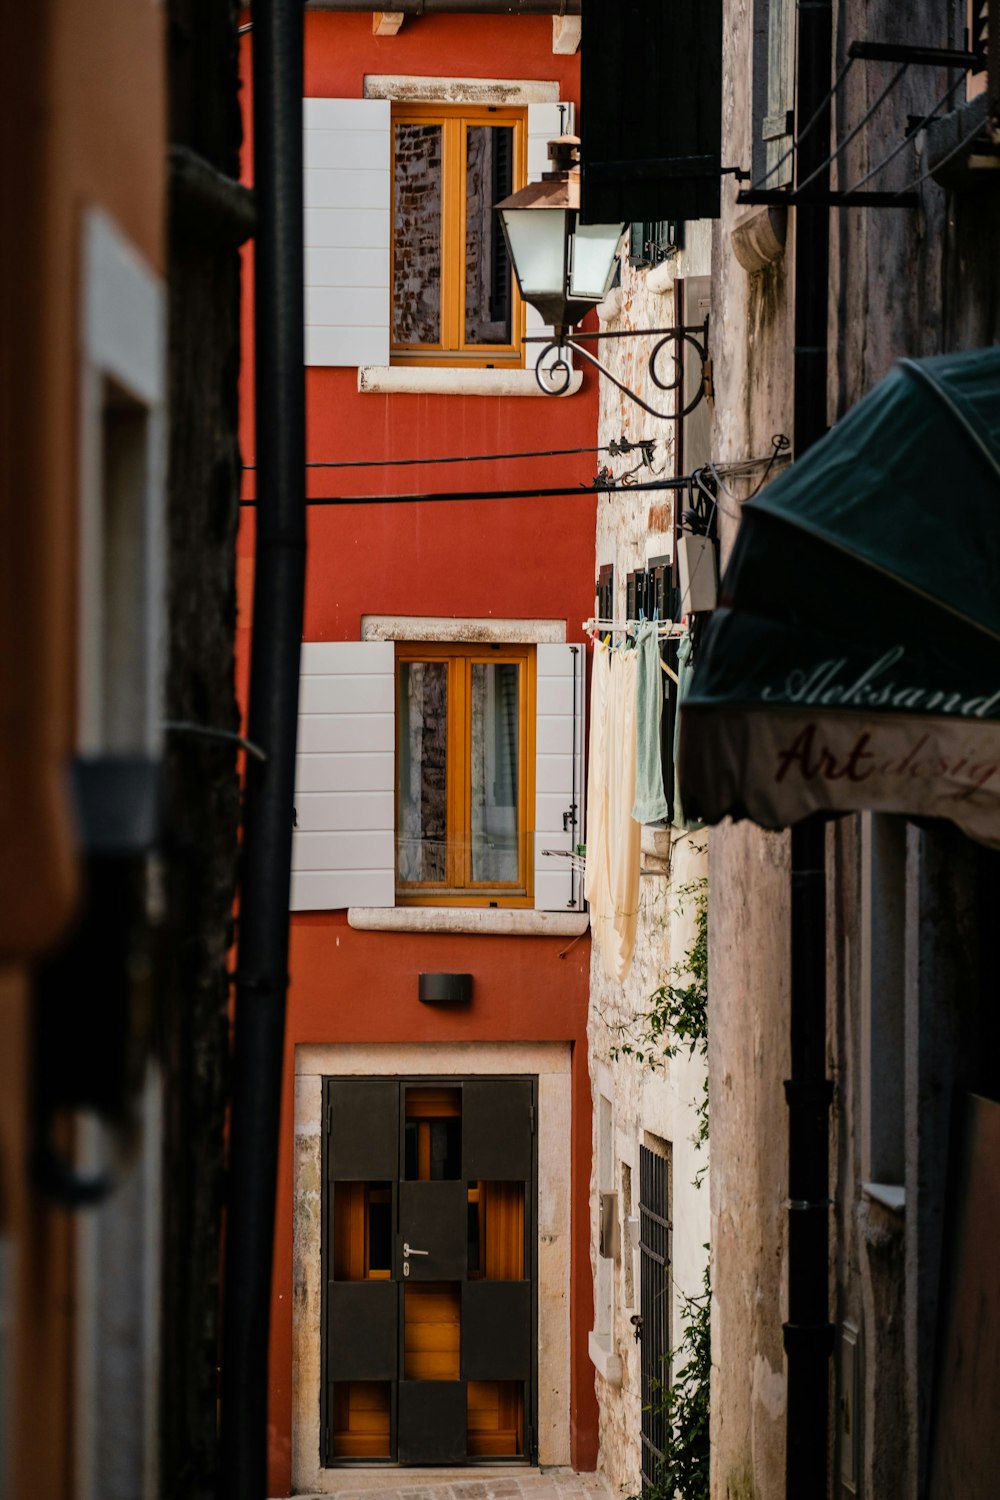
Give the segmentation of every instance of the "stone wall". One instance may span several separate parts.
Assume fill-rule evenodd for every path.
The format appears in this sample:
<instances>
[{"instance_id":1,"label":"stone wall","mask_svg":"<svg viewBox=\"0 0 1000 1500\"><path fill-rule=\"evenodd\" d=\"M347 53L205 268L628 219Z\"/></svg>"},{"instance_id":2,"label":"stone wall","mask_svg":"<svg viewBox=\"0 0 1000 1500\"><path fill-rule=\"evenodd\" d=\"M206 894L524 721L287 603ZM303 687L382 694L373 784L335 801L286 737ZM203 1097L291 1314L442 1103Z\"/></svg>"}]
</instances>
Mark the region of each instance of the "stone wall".
<instances>
[{"instance_id":1,"label":"stone wall","mask_svg":"<svg viewBox=\"0 0 1000 1500\"><path fill-rule=\"evenodd\" d=\"M865 891L860 819L839 823L827 840L828 1073L836 1085L831 1122L831 1312L838 1350L831 1367L831 1476L838 1492L849 1455L833 1416L848 1379L850 1338L857 1337L857 1493L882 1498L922 1493L930 1371L947 1129L937 1103L970 1073L970 1041L981 1021L970 1015L959 1046L954 1026L956 974L964 973L963 994L974 993L968 860L948 837L951 875L945 880L940 835L910 832L899 882ZM711 1031L713 1333L712 1494L722 1500L761 1500L784 1493L785 1385L782 1328L786 1304L787 1111L782 1084L788 1069L789 839L729 823L709 835ZM829 418L831 422L862 396L899 357L988 343L996 339L996 193L953 195L925 182L916 211L866 209L831 215ZM750 273L734 257L733 230L746 237L752 212L736 204L736 184L724 178L722 216L714 227L712 307L715 392L714 450L722 464L765 455L774 432L792 433L792 221L787 254ZM854 38L960 45L962 18L945 0L921 0L908 7L850 1L836 8L835 72ZM865 1180L872 1168L866 1133L872 1108L871 1049L886 1048L906 1093L905 1219L889 1193ZM749 164L754 7L734 0L724 7L723 161ZM923 115L946 85L912 69L841 156L839 186L852 184L902 141L907 114ZM905 974L905 1047L872 1031L865 986L874 983L864 932L891 920L900 922L899 963ZM877 98L893 70L885 64L855 65L835 100L834 133L841 140ZM918 137L868 187L903 189L926 169L924 142ZM734 486L719 515L723 555L732 543L747 486ZM982 279L992 253L992 291ZM932 1014L938 1040L926 1043ZM920 920L924 900L935 917Z\"/></svg>"},{"instance_id":2,"label":"stone wall","mask_svg":"<svg viewBox=\"0 0 1000 1500\"><path fill-rule=\"evenodd\" d=\"M697 1111L706 1071L701 1057L661 1059L653 1066L621 1054L621 1045L642 1032L641 1016L674 964L682 964L694 938L695 896L681 892L704 879L706 836L649 827L644 831L638 931L632 968L622 985L607 978L596 946L592 955L588 1035L595 1122L594 1165L591 1184L592 1264L595 1280L595 1334L591 1338L600 1412L600 1468L619 1493L633 1496L640 1489L641 1419L640 1349L630 1320L640 1309L640 1260L625 1220L639 1213L639 1147L645 1145L670 1154L672 1186L671 1344L676 1345L681 1331L680 1298L700 1292L709 1232L709 1184L706 1172L699 1188L693 1182L707 1165L707 1151L696 1149ZM626 487L598 500L596 561L615 565L615 618L626 616L626 573L672 551L674 495L668 491L630 494ZM672 326L674 319L674 275L702 275L708 270L708 226L691 226L687 251L652 272L622 264L622 284L602 305L604 327L646 329ZM635 482L674 474L674 422L645 413L607 381L601 381L600 444L616 439L654 441L653 468L639 467ZM647 366L652 338L610 340L599 347L602 362L660 412L671 413L673 397L654 387ZM598 1195L604 1190L618 1193L613 1261L598 1257ZM612 458L602 452L597 461L622 477L642 462L638 453ZM669 376L669 358L660 369Z\"/></svg>"}]
</instances>

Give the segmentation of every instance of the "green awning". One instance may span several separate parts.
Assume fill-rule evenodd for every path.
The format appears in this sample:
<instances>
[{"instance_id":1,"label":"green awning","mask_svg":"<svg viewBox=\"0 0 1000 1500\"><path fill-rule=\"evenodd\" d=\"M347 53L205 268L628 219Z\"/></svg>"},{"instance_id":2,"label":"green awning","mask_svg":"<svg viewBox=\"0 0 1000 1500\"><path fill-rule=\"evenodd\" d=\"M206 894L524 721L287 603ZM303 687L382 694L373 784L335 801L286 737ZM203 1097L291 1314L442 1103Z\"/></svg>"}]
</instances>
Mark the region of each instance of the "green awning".
<instances>
[{"instance_id":1,"label":"green awning","mask_svg":"<svg viewBox=\"0 0 1000 1500\"><path fill-rule=\"evenodd\" d=\"M680 779L685 806L711 823L727 816L751 818L766 827L785 827L816 810L840 812L867 807L950 819L984 842L1000 844L1000 347L920 361L905 360L796 464L747 505L722 588L722 605L707 626L681 716Z\"/></svg>"}]
</instances>

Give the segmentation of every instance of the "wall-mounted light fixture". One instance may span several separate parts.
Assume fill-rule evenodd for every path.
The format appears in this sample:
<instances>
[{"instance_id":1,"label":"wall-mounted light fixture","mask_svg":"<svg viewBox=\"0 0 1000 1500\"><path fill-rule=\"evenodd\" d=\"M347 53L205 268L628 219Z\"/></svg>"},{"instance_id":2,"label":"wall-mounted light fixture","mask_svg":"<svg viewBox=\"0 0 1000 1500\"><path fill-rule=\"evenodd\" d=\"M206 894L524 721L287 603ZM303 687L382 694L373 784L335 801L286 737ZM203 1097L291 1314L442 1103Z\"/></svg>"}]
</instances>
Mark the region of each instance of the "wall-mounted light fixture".
<instances>
[{"instance_id":1,"label":"wall-mounted light fixture","mask_svg":"<svg viewBox=\"0 0 1000 1500\"><path fill-rule=\"evenodd\" d=\"M568 387L572 373L563 352L571 348L646 411L665 420L689 414L711 390L708 351L708 323L664 329L612 331L571 335L570 331L607 295L613 281L626 224L588 225L580 222L580 196L579 137L564 134L549 142L548 154L554 170L497 204L504 236L521 295L554 329L554 337L525 340L545 343L536 365L536 380L545 394L562 395ZM683 351L685 343L693 345L702 361L703 380L688 406L670 413L659 412L617 378L583 346L582 341L659 335L648 361L650 379L662 391L681 391L683 379ZM669 381L660 377L656 362L666 347L673 346L674 375ZM546 358L551 352L557 356L551 363Z\"/></svg>"},{"instance_id":2,"label":"wall-mounted light fixture","mask_svg":"<svg viewBox=\"0 0 1000 1500\"><path fill-rule=\"evenodd\" d=\"M418 999L424 1004L466 1004L472 1000L472 975L465 973L430 973L424 972L419 974Z\"/></svg>"}]
</instances>

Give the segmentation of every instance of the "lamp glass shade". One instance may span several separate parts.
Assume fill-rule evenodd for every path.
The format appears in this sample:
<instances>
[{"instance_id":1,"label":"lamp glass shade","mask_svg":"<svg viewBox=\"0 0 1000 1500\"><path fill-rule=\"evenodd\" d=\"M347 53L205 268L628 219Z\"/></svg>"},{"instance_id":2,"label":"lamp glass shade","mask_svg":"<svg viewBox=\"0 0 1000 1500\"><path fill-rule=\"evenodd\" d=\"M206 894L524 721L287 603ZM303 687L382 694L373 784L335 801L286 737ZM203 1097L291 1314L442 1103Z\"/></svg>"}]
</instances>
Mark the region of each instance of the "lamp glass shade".
<instances>
[{"instance_id":1,"label":"lamp glass shade","mask_svg":"<svg viewBox=\"0 0 1000 1500\"><path fill-rule=\"evenodd\" d=\"M565 296L565 263L567 236L567 218L570 211L564 208L531 208L501 208L500 212L522 295L529 300L534 296Z\"/></svg>"},{"instance_id":2,"label":"lamp glass shade","mask_svg":"<svg viewBox=\"0 0 1000 1500\"><path fill-rule=\"evenodd\" d=\"M584 225L577 223L572 240L569 294L572 299L600 301L608 291L614 274L617 253L624 230L624 225Z\"/></svg>"}]
</instances>

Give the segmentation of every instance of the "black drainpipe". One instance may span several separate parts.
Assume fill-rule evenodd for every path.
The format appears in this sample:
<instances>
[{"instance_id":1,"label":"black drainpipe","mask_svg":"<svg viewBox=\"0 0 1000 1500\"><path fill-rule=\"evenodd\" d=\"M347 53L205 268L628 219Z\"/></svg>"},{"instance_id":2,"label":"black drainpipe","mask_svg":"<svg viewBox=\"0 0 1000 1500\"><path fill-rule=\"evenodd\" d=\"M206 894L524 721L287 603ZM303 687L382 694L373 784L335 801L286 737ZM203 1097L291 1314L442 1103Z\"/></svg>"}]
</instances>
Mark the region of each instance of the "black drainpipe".
<instances>
[{"instance_id":1,"label":"black drainpipe","mask_svg":"<svg viewBox=\"0 0 1000 1500\"><path fill-rule=\"evenodd\" d=\"M302 0L253 0L253 84L254 169L257 222L255 241L255 418L258 494L248 737L266 752L265 763L248 756L244 808L223 1313L221 1492L226 1500L265 1500L267 1467L269 1322L288 955L290 873L299 672L306 554L305 497L302 114L303 80Z\"/></svg>"},{"instance_id":2,"label":"black drainpipe","mask_svg":"<svg viewBox=\"0 0 1000 1500\"><path fill-rule=\"evenodd\" d=\"M827 1494L829 1375L834 1330L829 1318L829 1115L833 1087L826 1075L826 940L825 821L814 815L791 829L791 914L790 1079L785 1082L789 1129L788 1319L784 1326L787 1377L786 1500L817 1500ZM817 202L795 207L794 451L797 458L825 433L827 421L829 254L829 205ZM830 87L832 75L832 0L799 0L796 129L799 133L819 110L819 116L798 147L796 181L803 181L820 168L830 149ZM829 192L828 164L805 191L818 197Z\"/></svg>"}]
</instances>

